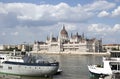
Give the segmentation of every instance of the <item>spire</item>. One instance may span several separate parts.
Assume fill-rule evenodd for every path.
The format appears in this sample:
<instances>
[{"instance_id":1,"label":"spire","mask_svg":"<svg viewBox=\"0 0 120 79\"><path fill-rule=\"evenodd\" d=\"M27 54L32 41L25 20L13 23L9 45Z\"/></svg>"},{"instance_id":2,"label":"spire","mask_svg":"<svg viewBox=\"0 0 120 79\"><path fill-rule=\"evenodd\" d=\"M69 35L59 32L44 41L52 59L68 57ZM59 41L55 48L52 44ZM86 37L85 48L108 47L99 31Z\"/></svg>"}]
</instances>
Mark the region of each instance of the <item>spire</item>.
<instances>
[{"instance_id":1,"label":"spire","mask_svg":"<svg viewBox=\"0 0 120 79\"><path fill-rule=\"evenodd\" d=\"M47 40L49 40L48 34L47 36Z\"/></svg>"},{"instance_id":2,"label":"spire","mask_svg":"<svg viewBox=\"0 0 120 79\"><path fill-rule=\"evenodd\" d=\"M83 32L82 37L84 40L84 34Z\"/></svg>"},{"instance_id":3,"label":"spire","mask_svg":"<svg viewBox=\"0 0 120 79\"><path fill-rule=\"evenodd\" d=\"M102 42L102 38L100 38L101 43Z\"/></svg>"},{"instance_id":4,"label":"spire","mask_svg":"<svg viewBox=\"0 0 120 79\"><path fill-rule=\"evenodd\" d=\"M78 36L78 32L77 31L76 36Z\"/></svg>"},{"instance_id":5,"label":"spire","mask_svg":"<svg viewBox=\"0 0 120 79\"><path fill-rule=\"evenodd\" d=\"M63 28L65 31L65 25L63 23Z\"/></svg>"},{"instance_id":6,"label":"spire","mask_svg":"<svg viewBox=\"0 0 120 79\"><path fill-rule=\"evenodd\" d=\"M36 42L38 41L34 40L34 44L38 43Z\"/></svg>"},{"instance_id":7,"label":"spire","mask_svg":"<svg viewBox=\"0 0 120 79\"><path fill-rule=\"evenodd\" d=\"M71 34L71 39L73 36L71 32Z\"/></svg>"},{"instance_id":8,"label":"spire","mask_svg":"<svg viewBox=\"0 0 120 79\"><path fill-rule=\"evenodd\" d=\"M50 37L50 41L52 41L53 35L51 32Z\"/></svg>"}]
</instances>

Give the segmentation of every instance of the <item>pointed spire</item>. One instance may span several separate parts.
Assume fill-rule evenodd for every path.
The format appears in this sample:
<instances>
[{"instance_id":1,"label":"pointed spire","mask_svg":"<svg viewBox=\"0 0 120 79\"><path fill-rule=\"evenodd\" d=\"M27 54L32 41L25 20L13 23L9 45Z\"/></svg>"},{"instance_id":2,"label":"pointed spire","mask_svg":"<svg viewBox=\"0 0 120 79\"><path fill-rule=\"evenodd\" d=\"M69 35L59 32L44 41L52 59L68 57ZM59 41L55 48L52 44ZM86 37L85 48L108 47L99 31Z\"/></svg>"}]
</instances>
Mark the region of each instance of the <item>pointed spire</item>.
<instances>
[{"instance_id":1,"label":"pointed spire","mask_svg":"<svg viewBox=\"0 0 120 79\"><path fill-rule=\"evenodd\" d=\"M50 41L52 41L53 35L53 33L51 31L50 37Z\"/></svg>"},{"instance_id":2,"label":"pointed spire","mask_svg":"<svg viewBox=\"0 0 120 79\"><path fill-rule=\"evenodd\" d=\"M82 37L84 40L84 33L83 31Z\"/></svg>"},{"instance_id":3,"label":"pointed spire","mask_svg":"<svg viewBox=\"0 0 120 79\"><path fill-rule=\"evenodd\" d=\"M36 44L36 40L34 40L34 44Z\"/></svg>"},{"instance_id":4,"label":"pointed spire","mask_svg":"<svg viewBox=\"0 0 120 79\"><path fill-rule=\"evenodd\" d=\"M71 32L71 34L71 39L73 36Z\"/></svg>"},{"instance_id":5,"label":"pointed spire","mask_svg":"<svg viewBox=\"0 0 120 79\"><path fill-rule=\"evenodd\" d=\"M65 25L63 23L63 28L65 31Z\"/></svg>"},{"instance_id":6,"label":"pointed spire","mask_svg":"<svg viewBox=\"0 0 120 79\"><path fill-rule=\"evenodd\" d=\"M47 36L47 40L49 40L48 34Z\"/></svg>"},{"instance_id":7,"label":"pointed spire","mask_svg":"<svg viewBox=\"0 0 120 79\"><path fill-rule=\"evenodd\" d=\"M102 42L102 38L100 38L101 43Z\"/></svg>"},{"instance_id":8,"label":"pointed spire","mask_svg":"<svg viewBox=\"0 0 120 79\"><path fill-rule=\"evenodd\" d=\"M77 31L76 36L78 36L78 32Z\"/></svg>"},{"instance_id":9,"label":"pointed spire","mask_svg":"<svg viewBox=\"0 0 120 79\"><path fill-rule=\"evenodd\" d=\"M58 40L58 35L56 38L57 42Z\"/></svg>"}]
</instances>

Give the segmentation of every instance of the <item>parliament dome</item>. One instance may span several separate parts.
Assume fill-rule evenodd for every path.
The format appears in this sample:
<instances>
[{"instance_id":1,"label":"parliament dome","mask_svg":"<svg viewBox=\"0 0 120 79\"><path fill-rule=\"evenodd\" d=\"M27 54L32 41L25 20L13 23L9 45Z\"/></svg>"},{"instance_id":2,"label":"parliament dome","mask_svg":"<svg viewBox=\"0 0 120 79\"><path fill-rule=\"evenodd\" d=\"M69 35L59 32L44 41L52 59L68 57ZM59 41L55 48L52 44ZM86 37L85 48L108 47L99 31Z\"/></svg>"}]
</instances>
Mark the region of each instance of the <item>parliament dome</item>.
<instances>
[{"instance_id":1,"label":"parliament dome","mask_svg":"<svg viewBox=\"0 0 120 79\"><path fill-rule=\"evenodd\" d=\"M65 26L63 26L63 28L60 33L62 35L60 36L64 36L68 37L68 34L65 28Z\"/></svg>"}]
</instances>

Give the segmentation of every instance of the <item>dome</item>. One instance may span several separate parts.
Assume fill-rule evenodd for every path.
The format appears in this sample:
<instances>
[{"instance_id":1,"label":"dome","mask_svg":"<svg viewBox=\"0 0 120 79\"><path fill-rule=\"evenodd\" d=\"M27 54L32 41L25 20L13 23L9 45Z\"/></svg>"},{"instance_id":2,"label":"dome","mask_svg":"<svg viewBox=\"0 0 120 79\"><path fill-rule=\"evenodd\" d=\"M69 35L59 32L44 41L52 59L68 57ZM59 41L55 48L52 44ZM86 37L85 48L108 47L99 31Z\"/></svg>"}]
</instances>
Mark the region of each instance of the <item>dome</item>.
<instances>
[{"instance_id":1,"label":"dome","mask_svg":"<svg viewBox=\"0 0 120 79\"><path fill-rule=\"evenodd\" d=\"M66 32L64 25L63 28L60 33L62 37L63 36L68 36L67 30Z\"/></svg>"}]
</instances>

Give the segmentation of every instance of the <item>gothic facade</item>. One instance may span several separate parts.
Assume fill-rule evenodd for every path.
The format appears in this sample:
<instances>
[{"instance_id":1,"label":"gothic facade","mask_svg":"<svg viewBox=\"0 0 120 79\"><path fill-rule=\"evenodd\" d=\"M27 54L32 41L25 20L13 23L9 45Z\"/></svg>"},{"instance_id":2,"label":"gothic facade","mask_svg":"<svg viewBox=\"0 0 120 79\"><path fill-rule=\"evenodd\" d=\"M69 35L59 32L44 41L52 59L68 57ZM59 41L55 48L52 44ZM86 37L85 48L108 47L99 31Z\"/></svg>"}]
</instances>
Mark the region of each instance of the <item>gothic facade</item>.
<instances>
[{"instance_id":1,"label":"gothic facade","mask_svg":"<svg viewBox=\"0 0 120 79\"><path fill-rule=\"evenodd\" d=\"M84 34L80 35L77 33L75 35L71 34L70 38L68 34L68 33L65 28L65 26L63 26L62 30L60 32L58 37L57 38L53 37L52 33L50 36L51 37L47 37L46 42L43 42L35 41L33 47L33 51L39 51L54 52L101 52L102 50L102 40L98 40L95 38L90 39L86 38L85 38Z\"/></svg>"}]
</instances>

